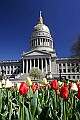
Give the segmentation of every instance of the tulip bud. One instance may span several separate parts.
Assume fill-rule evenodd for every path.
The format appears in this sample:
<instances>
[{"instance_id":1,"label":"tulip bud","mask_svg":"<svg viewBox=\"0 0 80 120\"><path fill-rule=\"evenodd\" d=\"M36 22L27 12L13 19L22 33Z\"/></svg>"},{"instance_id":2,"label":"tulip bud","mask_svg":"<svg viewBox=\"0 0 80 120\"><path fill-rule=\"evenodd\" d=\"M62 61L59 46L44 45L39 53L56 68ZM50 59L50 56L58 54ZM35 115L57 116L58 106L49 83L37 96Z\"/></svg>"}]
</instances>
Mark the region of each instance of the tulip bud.
<instances>
[{"instance_id":1,"label":"tulip bud","mask_svg":"<svg viewBox=\"0 0 80 120\"><path fill-rule=\"evenodd\" d=\"M31 86L32 84L31 80L28 76L26 79L26 82L27 86Z\"/></svg>"},{"instance_id":2,"label":"tulip bud","mask_svg":"<svg viewBox=\"0 0 80 120\"><path fill-rule=\"evenodd\" d=\"M2 80L2 85L5 85L5 79Z\"/></svg>"},{"instance_id":3,"label":"tulip bud","mask_svg":"<svg viewBox=\"0 0 80 120\"><path fill-rule=\"evenodd\" d=\"M17 85L17 89L19 92L19 90L21 83L18 82Z\"/></svg>"},{"instance_id":4,"label":"tulip bud","mask_svg":"<svg viewBox=\"0 0 80 120\"><path fill-rule=\"evenodd\" d=\"M9 79L6 80L5 88L9 88L12 87L12 83L13 82L9 81Z\"/></svg>"},{"instance_id":5,"label":"tulip bud","mask_svg":"<svg viewBox=\"0 0 80 120\"><path fill-rule=\"evenodd\" d=\"M58 84L59 86L63 86L65 84L63 82L59 81L58 80Z\"/></svg>"},{"instance_id":6,"label":"tulip bud","mask_svg":"<svg viewBox=\"0 0 80 120\"><path fill-rule=\"evenodd\" d=\"M71 90L76 91L78 91L78 88L76 84L77 83L73 83L71 89Z\"/></svg>"},{"instance_id":7,"label":"tulip bud","mask_svg":"<svg viewBox=\"0 0 80 120\"><path fill-rule=\"evenodd\" d=\"M42 83L43 84L45 85L48 84L48 83L46 78L43 78Z\"/></svg>"}]
</instances>

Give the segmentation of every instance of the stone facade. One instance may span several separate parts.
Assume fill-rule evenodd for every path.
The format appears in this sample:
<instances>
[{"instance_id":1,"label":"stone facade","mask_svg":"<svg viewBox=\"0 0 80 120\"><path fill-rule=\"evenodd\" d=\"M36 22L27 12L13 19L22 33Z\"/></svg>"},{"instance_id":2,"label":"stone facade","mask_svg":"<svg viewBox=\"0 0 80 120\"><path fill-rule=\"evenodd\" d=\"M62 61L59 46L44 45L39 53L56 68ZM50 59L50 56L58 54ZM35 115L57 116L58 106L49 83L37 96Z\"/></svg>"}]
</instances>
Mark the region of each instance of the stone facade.
<instances>
[{"instance_id":1,"label":"stone facade","mask_svg":"<svg viewBox=\"0 0 80 120\"><path fill-rule=\"evenodd\" d=\"M18 78L25 74L28 75L29 71L32 67L37 67L42 70L42 71L44 74L44 76L49 75L51 76L49 77L59 77L61 76L67 79L75 80L79 80L80 78L80 70L79 68L80 64L78 63L72 62L72 59L70 58L58 58L56 54L56 52L54 48L54 42L52 36L51 36L49 28L43 23L43 19L40 12L40 16L38 24L35 26L34 27L32 34L30 38L30 50L27 52L23 52L22 55L22 59L18 61L19 60L11 61L0 61L0 73L4 73L6 76L11 77L15 77L16 75L16 79L18 76Z\"/></svg>"}]
</instances>

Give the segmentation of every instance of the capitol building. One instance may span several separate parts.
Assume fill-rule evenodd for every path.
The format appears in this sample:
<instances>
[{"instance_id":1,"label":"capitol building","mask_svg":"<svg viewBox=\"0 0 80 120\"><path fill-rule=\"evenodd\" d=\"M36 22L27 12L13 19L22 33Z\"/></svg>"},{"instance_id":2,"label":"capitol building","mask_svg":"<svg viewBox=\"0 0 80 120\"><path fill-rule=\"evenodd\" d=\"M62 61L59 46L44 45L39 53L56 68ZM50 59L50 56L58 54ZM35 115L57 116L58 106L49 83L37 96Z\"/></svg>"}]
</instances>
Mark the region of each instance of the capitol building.
<instances>
[{"instance_id":1,"label":"capitol building","mask_svg":"<svg viewBox=\"0 0 80 120\"><path fill-rule=\"evenodd\" d=\"M11 78L13 78L21 80L25 79L28 74L30 69L33 67L35 68L35 67L39 68L43 72L44 76L48 76L52 78L60 77L60 76L66 79L73 80L79 80L80 78L80 72L78 63L73 62L73 59L71 58L58 58L58 56L56 54L56 50L54 48L54 40L51 35L49 28L44 24L42 16L40 11L40 15L38 23L35 27L34 25L33 31L31 35L29 40L30 44L30 48L28 52L23 52L21 56L21 59L19 60L0 61L0 73L4 72L5 76Z\"/></svg>"}]
</instances>

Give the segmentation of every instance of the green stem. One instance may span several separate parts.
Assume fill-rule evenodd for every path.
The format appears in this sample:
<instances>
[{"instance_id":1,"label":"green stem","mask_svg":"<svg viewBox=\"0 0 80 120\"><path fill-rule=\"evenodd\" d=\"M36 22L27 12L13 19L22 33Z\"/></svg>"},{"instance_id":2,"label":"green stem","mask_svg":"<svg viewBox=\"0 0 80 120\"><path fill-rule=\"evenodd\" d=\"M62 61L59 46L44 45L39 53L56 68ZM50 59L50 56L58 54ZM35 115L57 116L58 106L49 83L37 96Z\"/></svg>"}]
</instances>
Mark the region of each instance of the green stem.
<instances>
[{"instance_id":1,"label":"green stem","mask_svg":"<svg viewBox=\"0 0 80 120\"><path fill-rule=\"evenodd\" d=\"M57 93L55 89L54 100L54 107L56 110L57 100Z\"/></svg>"},{"instance_id":2,"label":"green stem","mask_svg":"<svg viewBox=\"0 0 80 120\"><path fill-rule=\"evenodd\" d=\"M64 98L63 102L64 112L63 110L64 120L66 120L66 102Z\"/></svg>"},{"instance_id":3,"label":"green stem","mask_svg":"<svg viewBox=\"0 0 80 120\"><path fill-rule=\"evenodd\" d=\"M24 120L24 95L23 97L23 107L22 110L23 110L22 114L23 112L22 117L23 115L22 120Z\"/></svg>"}]
</instances>

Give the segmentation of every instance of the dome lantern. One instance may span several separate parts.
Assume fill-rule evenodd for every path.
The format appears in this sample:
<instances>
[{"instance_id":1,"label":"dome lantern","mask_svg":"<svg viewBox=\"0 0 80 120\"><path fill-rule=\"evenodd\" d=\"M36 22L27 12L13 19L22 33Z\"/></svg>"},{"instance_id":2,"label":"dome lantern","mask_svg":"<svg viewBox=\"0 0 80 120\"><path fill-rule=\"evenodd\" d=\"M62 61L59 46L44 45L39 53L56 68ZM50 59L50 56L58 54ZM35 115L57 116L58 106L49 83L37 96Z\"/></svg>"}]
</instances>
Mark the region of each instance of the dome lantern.
<instances>
[{"instance_id":1,"label":"dome lantern","mask_svg":"<svg viewBox=\"0 0 80 120\"><path fill-rule=\"evenodd\" d=\"M39 24L43 24L43 19L41 14L41 10L40 12L40 16L38 24L39 22Z\"/></svg>"}]
</instances>

